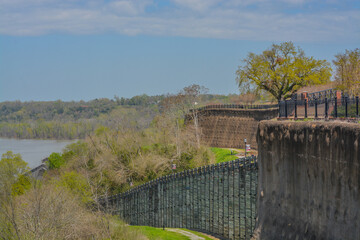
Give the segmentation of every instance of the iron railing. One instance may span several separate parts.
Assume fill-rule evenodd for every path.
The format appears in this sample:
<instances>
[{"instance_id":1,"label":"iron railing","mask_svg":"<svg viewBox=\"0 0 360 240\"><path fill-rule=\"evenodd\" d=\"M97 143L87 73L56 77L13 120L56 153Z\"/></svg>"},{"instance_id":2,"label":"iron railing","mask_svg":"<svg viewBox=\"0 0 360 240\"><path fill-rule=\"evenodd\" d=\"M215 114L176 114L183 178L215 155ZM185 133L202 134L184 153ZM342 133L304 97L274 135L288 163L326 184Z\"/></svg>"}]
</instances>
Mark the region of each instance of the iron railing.
<instances>
[{"instance_id":1,"label":"iron railing","mask_svg":"<svg viewBox=\"0 0 360 240\"><path fill-rule=\"evenodd\" d=\"M339 98L335 97L330 99L326 98L322 99L306 100L288 100L279 102L279 117L282 118L346 118L359 118L359 97L343 97Z\"/></svg>"},{"instance_id":2,"label":"iron railing","mask_svg":"<svg viewBox=\"0 0 360 240\"><path fill-rule=\"evenodd\" d=\"M215 104L213 105L208 105L195 109L198 110L198 111L212 109L266 109L277 108L278 106L278 104L274 104L256 105L251 105L233 104Z\"/></svg>"},{"instance_id":3,"label":"iron railing","mask_svg":"<svg viewBox=\"0 0 360 240\"><path fill-rule=\"evenodd\" d=\"M319 100L325 100L326 98L329 99L334 99L336 96L337 91L334 87L333 89L329 89L316 92L310 93L307 94L308 98L310 101Z\"/></svg>"},{"instance_id":4,"label":"iron railing","mask_svg":"<svg viewBox=\"0 0 360 240\"><path fill-rule=\"evenodd\" d=\"M232 161L189 170L159 178L143 185L134 188L129 191L100 200L101 205L113 213L118 215L130 225L143 225L159 227L185 228L207 233L225 239L250 239L253 233L257 212L257 191L258 167L256 157L249 157Z\"/></svg>"}]
</instances>

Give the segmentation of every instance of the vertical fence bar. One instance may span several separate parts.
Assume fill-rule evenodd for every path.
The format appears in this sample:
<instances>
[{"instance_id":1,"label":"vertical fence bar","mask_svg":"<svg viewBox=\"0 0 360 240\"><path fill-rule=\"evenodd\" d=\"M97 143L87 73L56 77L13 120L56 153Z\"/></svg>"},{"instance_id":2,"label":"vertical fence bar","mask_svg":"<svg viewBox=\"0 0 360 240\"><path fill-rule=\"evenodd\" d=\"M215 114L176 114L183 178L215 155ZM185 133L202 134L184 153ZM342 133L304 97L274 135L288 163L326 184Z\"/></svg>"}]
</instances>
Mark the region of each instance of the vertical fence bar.
<instances>
[{"instance_id":1,"label":"vertical fence bar","mask_svg":"<svg viewBox=\"0 0 360 240\"><path fill-rule=\"evenodd\" d=\"M198 184L199 182L198 178L199 172L198 173L199 169L197 167L193 172L193 178L194 190L193 195L194 193L193 202L194 211L193 216L194 220L193 221L193 226L196 231L199 227L199 211L198 207L199 201L199 188Z\"/></svg>"},{"instance_id":2,"label":"vertical fence bar","mask_svg":"<svg viewBox=\"0 0 360 240\"><path fill-rule=\"evenodd\" d=\"M207 187L207 220L207 225L206 232L210 232L211 220L211 206L210 208L211 200L211 180L212 182L211 175L211 170L210 166L207 166L206 170L207 172L207 181L206 179Z\"/></svg>"},{"instance_id":3,"label":"vertical fence bar","mask_svg":"<svg viewBox=\"0 0 360 240\"><path fill-rule=\"evenodd\" d=\"M348 115L348 97L345 97L345 116L347 119Z\"/></svg>"},{"instance_id":4,"label":"vertical fence bar","mask_svg":"<svg viewBox=\"0 0 360 240\"><path fill-rule=\"evenodd\" d=\"M163 208L163 196L164 198L163 189L163 181L161 176L159 179L159 196L160 194L159 199L159 227L164 228L163 219L164 215Z\"/></svg>"},{"instance_id":5,"label":"vertical fence bar","mask_svg":"<svg viewBox=\"0 0 360 240\"><path fill-rule=\"evenodd\" d=\"M319 118L318 117L318 100L316 99L314 100L315 104L315 119Z\"/></svg>"},{"instance_id":6,"label":"vertical fence bar","mask_svg":"<svg viewBox=\"0 0 360 240\"><path fill-rule=\"evenodd\" d=\"M337 101L337 97L334 98L335 104L334 108L335 118L339 117L338 116L337 107L338 104Z\"/></svg>"},{"instance_id":7,"label":"vertical fence bar","mask_svg":"<svg viewBox=\"0 0 360 240\"><path fill-rule=\"evenodd\" d=\"M359 115L359 98L360 97L356 96L356 116L358 119Z\"/></svg>"},{"instance_id":8,"label":"vertical fence bar","mask_svg":"<svg viewBox=\"0 0 360 240\"><path fill-rule=\"evenodd\" d=\"M328 100L329 99L325 98L325 116L326 120L328 117Z\"/></svg>"},{"instance_id":9,"label":"vertical fence bar","mask_svg":"<svg viewBox=\"0 0 360 240\"><path fill-rule=\"evenodd\" d=\"M294 108L295 112L294 117L296 120L297 116L297 101L295 98L294 102L295 110Z\"/></svg>"},{"instance_id":10,"label":"vertical fence bar","mask_svg":"<svg viewBox=\"0 0 360 240\"><path fill-rule=\"evenodd\" d=\"M307 109L308 111L308 101L309 100L305 99L305 107L304 105L305 109L305 116L303 117L307 118L308 116Z\"/></svg>"},{"instance_id":11,"label":"vertical fence bar","mask_svg":"<svg viewBox=\"0 0 360 240\"><path fill-rule=\"evenodd\" d=\"M164 226L162 227L168 227L168 176L165 176L163 180L164 188L163 187L164 195Z\"/></svg>"},{"instance_id":12,"label":"vertical fence bar","mask_svg":"<svg viewBox=\"0 0 360 240\"><path fill-rule=\"evenodd\" d=\"M231 162L227 162L227 168L226 170L227 174L227 179L226 188L227 192L226 196L226 200L227 222L227 228L226 235L228 239L231 239L232 235L232 214L231 210L232 202L232 190L231 183L232 185L231 166Z\"/></svg>"},{"instance_id":13,"label":"vertical fence bar","mask_svg":"<svg viewBox=\"0 0 360 240\"><path fill-rule=\"evenodd\" d=\"M238 198L238 211L239 227L239 231L238 238L241 239L242 237L242 227L243 229L242 222L242 207L241 209L242 200L241 202L242 196L242 190L244 187L242 184L242 176L241 165L243 161L243 160L237 162L238 174L238 191L239 189Z\"/></svg>"},{"instance_id":14,"label":"vertical fence bar","mask_svg":"<svg viewBox=\"0 0 360 240\"><path fill-rule=\"evenodd\" d=\"M191 188L190 181L190 173L188 169L186 172L186 180L185 178L186 186L186 228L190 228L190 217L191 211L190 213L191 208L190 193Z\"/></svg>"},{"instance_id":15,"label":"vertical fence bar","mask_svg":"<svg viewBox=\"0 0 360 240\"><path fill-rule=\"evenodd\" d=\"M194 171L196 171L196 180L195 178L196 184L196 230L199 230L201 225L201 219L200 208L200 204L201 198L200 200L201 195L200 193L201 183L200 176L201 172L201 168L198 168Z\"/></svg>"},{"instance_id":16,"label":"vertical fence bar","mask_svg":"<svg viewBox=\"0 0 360 240\"><path fill-rule=\"evenodd\" d=\"M224 169L224 165L225 164L221 163L221 190L222 188L221 193L222 193L221 196L221 220L220 218L221 224L220 223L221 228L220 235L223 236L224 236L224 223L225 219L224 204L224 174L225 176Z\"/></svg>"},{"instance_id":17,"label":"vertical fence bar","mask_svg":"<svg viewBox=\"0 0 360 240\"><path fill-rule=\"evenodd\" d=\"M190 188L191 186L190 195L190 210L191 208L190 215L190 229L194 229L194 195L195 193L194 188L195 190L194 181L194 171L192 168L190 171L190 179L189 177L190 183Z\"/></svg>"},{"instance_id":18,"label":"vertical fence bar","mask_svg":"<svg viewBox=\"0 0 360 240\"><path fill-rule=\"evenodd\" d=\"M199 231L202 227L203 222L202 215L202 205L203 201L202 197L202 169L200 166L198 169L197 185L198 187L197 195L198 193L198 206L197 204L198 212L198 229Z\"/></svg>"},{"instance_id":19,"label":"vertical fence bar","mask_svg":"<svg viewBox=\"0 0 360 240\"><path fill-rule=\"evenodd\" d=\"M180 177L180 188L179 186L180 192L180 212L181 210L180 222L179 226L180 228L184 228L184 219L185 201L184 202L185 196L184 197L185 193L184 178L184 172L181 172L179 173Z\"/></svg>"},{"instance_id":20,"label":"vertical fence bar","mask_svg":"<svg viewBox=\"0 0 360 240\"><path fill-rule=\"evenodd\" d=\"M287 100L284 100L285 116L285 118L288 118L288 113Z\"/></svg>"},{"instance_id":21,"label":"vertical fence bar","mask_svg":"<svg viewBox=\"0 0 360 240\"><path fill-rule=\"evenodd\" d=\"M170 225L170 227L174 228L176 224L176 213L175 196L175 173L171 174L170 187L171 185L171 199L170 203L171 207L171 215L169 216L171 220Z\"/></svg>"},{"instance_id":22,"label":"vertical fence bar","mask_svg":"<svg viewBox=\"0 0 360 240\"><path fill-rule=\"evenodd\" d=\"M227 234L227 235L230 240L232 233L232 226L231 215L232 217L231 210L231 200L232 196L231 185L232 178L231 173L231 166L230 162L228 162L227 167L227 196L226 194L227 200L227 229L228 227Z\"/></svg>"},{"instance_id":23,"label":"vertical fence bar","mask_svg":"<svg viewBox=\"0 0 360 240\"><path fill-rule=\"evenodd\" d=\"M279 118L283 117L282 116L281 111L281 101L278 101L278 106Z\"/></svg>"},{"instance_id":24,"label":"vertical fence bar","mask_svg":"<svg viewBox=\"0 0 360 240\"><path fill-rule=\"evenodd\" d=\"M233 161L231 162L232 174L232 239L236 239L236 220L235 215L236 217L236 213L235 206L236 208L235 201L236 201L235 194L235 161Z\"/></svg>"},{"instance_id":25,"label":"vertical fence bar","mask_svg":"<svg viewBox=\"0 0 360 240\"><path fill-rule=\"evenodd\" d=\"M175 228L176 228L177 224L177 220L178 216L177 211L177 201L178 197L176 189L176 184L177 178L176 174L173 174L172 177L172 214L171 218L173 219L172 223L172 227Z\"/></svg>"},{"instance_id":26,"label":"vertical fence bar","mask_svg":"<svg viewBox=\"0 0 360 240\"><path fill-rule=\"evenodd\" d=\"M219 183L219 163L214 166L215 167L214 172L214 210L214 232L217 236L219 233L219 198L220 200L219 193L219 188L220 190Z\"/></svg>"}]
</instances>

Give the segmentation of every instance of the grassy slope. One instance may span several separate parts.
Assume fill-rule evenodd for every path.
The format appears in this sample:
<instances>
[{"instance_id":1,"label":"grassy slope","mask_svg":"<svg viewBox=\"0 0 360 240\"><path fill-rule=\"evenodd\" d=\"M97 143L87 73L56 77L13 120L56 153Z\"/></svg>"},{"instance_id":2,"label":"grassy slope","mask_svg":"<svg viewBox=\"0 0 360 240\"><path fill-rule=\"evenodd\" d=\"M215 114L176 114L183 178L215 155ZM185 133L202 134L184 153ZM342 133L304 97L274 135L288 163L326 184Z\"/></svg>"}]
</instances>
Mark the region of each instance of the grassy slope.
<instances>
[{"instance_id":1,"label":"grassy slope","mask_svg":"<svg viewBox=\"0 0 360 240\"><path fill-rule=\"evenodd\" d=\"M218 163L230 161L234 160L238 158L238 157L234 154L238 152L233 151L233 155L231 155L231 150L227 149L219 148L212 147L211 150L215 155L216 163Z\"/></svg>"}]
</instances>

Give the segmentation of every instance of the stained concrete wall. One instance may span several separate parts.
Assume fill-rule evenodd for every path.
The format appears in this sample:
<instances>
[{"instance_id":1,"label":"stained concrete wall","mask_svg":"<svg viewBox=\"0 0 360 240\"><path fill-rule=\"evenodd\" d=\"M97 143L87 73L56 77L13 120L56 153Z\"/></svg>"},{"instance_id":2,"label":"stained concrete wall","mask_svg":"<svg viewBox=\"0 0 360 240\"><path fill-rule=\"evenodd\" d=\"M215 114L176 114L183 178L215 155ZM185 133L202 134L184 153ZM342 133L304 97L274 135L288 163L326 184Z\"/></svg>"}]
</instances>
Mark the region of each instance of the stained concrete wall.
<instances>
[{"instance_id":1,"label":"stained concrete wall","mask_svg":"<svg viewBox=\"0 0 360 240\"><path fill-rule=\"evenodd\" d=\"M259 146L258 220L254 239L318 239L351 240L360 239L360 134L360 124L339 122L292 122L264 121L259 124L257 139Z\"/></svg>"},{"instance_id":2,"label":"stained concrete wall","mask_svg":"<svg viewBox=\"0 0 360 240\"><path fill-rule=\"evenodd\" d=\"M251 144L251 147L257 149L256 135L258 124L261 120L270 119L274 118L278 116L278 108L270 109L228 109L224 108L222 109L208 109L200 111L198 115L199 123L202 133L202 141L206 144L213 147L244 148L244 139L246 138L248 144Z\"/></svg>"}]
</instances>

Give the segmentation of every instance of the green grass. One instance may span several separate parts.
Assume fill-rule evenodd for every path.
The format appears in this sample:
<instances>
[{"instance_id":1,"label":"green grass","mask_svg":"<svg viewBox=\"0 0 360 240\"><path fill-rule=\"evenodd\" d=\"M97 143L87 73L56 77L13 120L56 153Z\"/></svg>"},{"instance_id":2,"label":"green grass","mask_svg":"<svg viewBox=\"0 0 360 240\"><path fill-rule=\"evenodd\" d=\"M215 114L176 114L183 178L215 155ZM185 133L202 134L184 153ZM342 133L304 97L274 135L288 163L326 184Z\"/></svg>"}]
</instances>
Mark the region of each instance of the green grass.
<instances>
[{"instance_id":1,"label":"green grass","mask_svg":"<svg viewBox=\"0 0 360 240\"><path fill-rule=\"evenodd\" d=\"M212 147L211 150L215 155L215 159L216 163L218 163L230 161L234 160L238 158L237 156L233 155L231 155L231 150L227 149L219 148ZM233 154L238 153L234 151L233 151Z\"/></svg>"},{"instance_id":2,"label":"green grass","mask_svg":"<svg viewBox=\"0 0 360 240\"><path fill-rule=\"evenodd\" d=\"M161 228L157 228L145 226L128 226L132 229L136 230L140 232L144 235L150 240L189 240L190 238L186 236L179 233L168 231ZM180 229L182 230L190 232L198 236L202 237L206 240L211 240L211 238L207 237L204 235L200 233L186 229Z\"/></svg>"},{"instance_id":3,"label":"green grass","mask_svg":"<svg viewBox=\"0 0 360 240\"><path fill-rule=\"evenodd\" d=\"M212 240L212 239L202 234L201 233L186 229L181 229L189 232L190 232L200 237L202 237L206 240Z\"/></svg>"},{"instance_id":4,"label":"green grass","mask_svg":"<svg viewBox=\"0 0 360 240\"><path fill-rule=\"evenodd\" d=\"M189 240L189 238L179 233L172 232L164 230L161 228L157 228L145 226L130 226L130 228L136 229L138 230L147 237L150 239L148 240Z\"/></svg>"}]
</instances>

